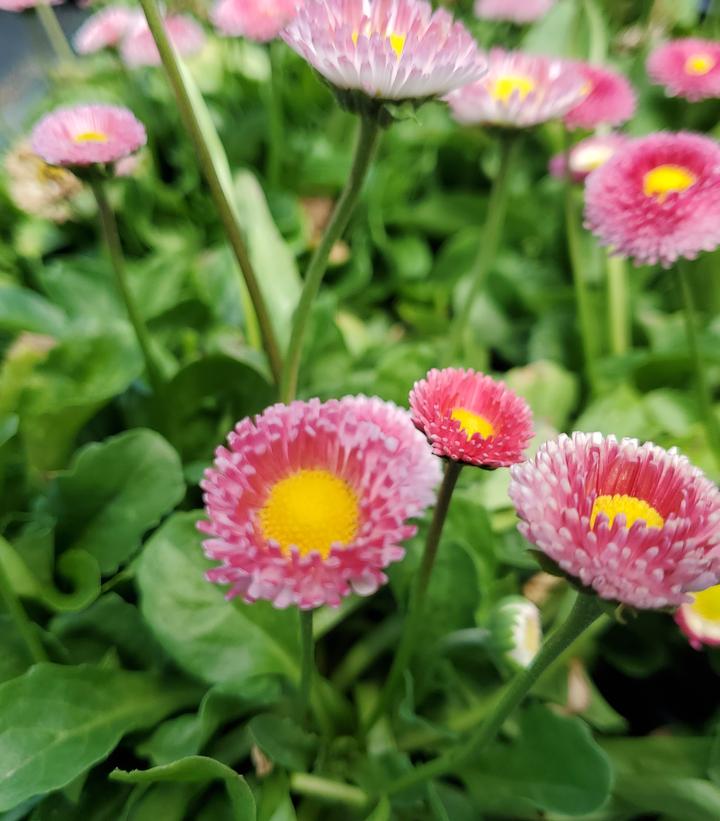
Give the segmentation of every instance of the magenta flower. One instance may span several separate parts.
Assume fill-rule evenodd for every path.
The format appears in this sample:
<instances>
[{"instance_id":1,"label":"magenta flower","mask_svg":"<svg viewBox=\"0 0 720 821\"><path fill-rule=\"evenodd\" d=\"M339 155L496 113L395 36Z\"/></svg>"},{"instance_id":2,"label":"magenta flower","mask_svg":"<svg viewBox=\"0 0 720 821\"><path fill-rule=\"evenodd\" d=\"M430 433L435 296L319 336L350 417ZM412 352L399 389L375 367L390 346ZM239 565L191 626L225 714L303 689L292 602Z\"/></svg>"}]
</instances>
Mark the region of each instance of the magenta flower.
<instances>
[{"instance_id":1,"label":"magenta flower","mask_svg":"<svg viewBox=\"0 0 720 821\"><path fill-rule=\"evenodd\" d=\"M318 400L274 405L253 419L242 419L228 437L229 448L218 447L214 466L206 471L202 485L208 521L199 523L200 529L211 536L203 543L206 555L223 564L207 573L210 581L231 585L228 596L239 596L249 602L265 598L281 609L293 604L307 610L325 604L336 606L350 592L368 596L387 580L382 569L403 557L402 543L417 531L407 520L420 514L434 499L434 488L440 477L439 465L404 410L376 398L348 397L323 403Z\"/></svg>"},{"instance_id":2,"label":"magenta flower","mask_svg":"<svg viewBox=\"0 0 720 821\"><path fill-rule=\"evenodd\" d=\"M552 7L556 0L476 0L474 7L474 13L478 18L509 21L518 24L523 24L533 22L546 14Z\"/></svg>"},{"instance_id":3,"label":"magenta flower","mask_svg":"<svg viewBox=\"0 0 720 821\"><path fill-rule=\"evenodd\" d=\"M21 12L40 5L56 5L61 4L65 0L0 0L0 11L15 12Z\"/></svg>"},{"instance_id":4,"label":"magenta flower","mask_svg":"<svg viewBox=\"0 0 720 821\"><path fill-rule=\"evenodd\" d=\"M103 49L118 46L123 37L142 17L141 12L122 6L108 6L89 17L78 30L73 39L75 50L80 54L87 54L96 52Z\"/></svg>"},{"instance_id":5,"label":"magenta flower","mask_svg":"<svg viewBox=\"0 0 720 821\"><path fill-rule=\"evenodd\" d=\"M94 164L114 162L133 153L146 143L146 133L143 126L127 108L97 104L89 104L56 109L41 119L34 129L31 138L32 149L48 164L62 166L85 166Z\"/></svg>"},{"instance_id":6,"label":"magenta flower","mask_svg":"<svg viewBox=\"0 0 720 821\"><path fill-rule=\"evenodd\" d=\"M716 585L692 594L691 601L680 605L675 614L675 620L693 648L700 650L704 645L711 646L720 646L720 585Z\"/></svg>"},{"instance_id":7,"label":"magenta flower","mask_svg":"<svg viewBox=\"0 0 720 821\"><path fill-rule=\"evenodd\" d=\"M626 77L615 71L581 62L571 64L582 76L585 82L583 98L564 117L564 121L568 128L594 129L601 125L617 126L629 120L634 114L636 103L635 93Z\"/></svg>"},{"instance_id":8,"label":"magenta flower","mask_svg":"<svg viewBox=\"0 0 720 821\"><path fill-rule=\"evenodd\" d=\"M720 43L713 41L694 38L687 38L671 41L662 45L652 52L647 61L647 71L652 81L656 84L664 86L669 95L683 97L693 102L709 98L720 98Z\"/></svg>"},{"instance_id":9,"label":"magenta flower","mask_svg":"<svg viewBox=\"0 0 720 821\"><path fill-rule=\"evenodd\" d=\"M571 69L565 61L540 57L519 52L507 52L497 48L491 49L488 72L482 79L467 85L447 95L446 99L456 120L465 125L492 125L520 128L533 126L564 116L583 96L586 81L579 72Z\"/></svg>"},{"instance_id":10,"label":"magenta flower","mask_svg":"<svg viewBox=\"0 0 720 821\"><path fill-rule=\"evenodd\" d=\"M716 141L701 135L681 133L659 133L631 141L588 178L586 186L586 225L615 253L632 258L639 264L660 264L669 268L679 257L693 259L702 251L711 251L720 245L720 147Z\"/></svg>"},{"instance_id":11,"label":"magenta flower","mask_svg":"<svg viewBox=\"0 0 720 821\"><path fill-rule=\"evenodd\" d=\"M592 136L585 139L572 146L569 153L570 177L576 182L583 182L591 172L598 168L606 162L621 148L629 141L628 136L614 133L603 136ZM549 165L550 173L557 178L564 179L566 174L566 154L562 152L552 158Z\"/></svg>"},{"instance_id":12,"label":"magenta flower","mask_svg":"<svg viewBox=\"0 0 720 821\"><path fill-rule=\"evenodd\" d=\"M478 78L484 73L485 63L468 31L444 9L434 11L426 0L375 0L370 4L360 0L307 0L300 7L297 15L281 35L288 45L300 54L336 89L359 92L377 101L419 101L443 95Z\"/></svg>"},{"instance_id":13,"label":"magenta flower","mask_svg":"<svg viewBox=\"0 0 720 821\"><path fill-rule=\"evenodd\" d=\"M222 34L230 36L241 36L259 42L266 42L276 38L284 27L292 20L296 13L296 0L218 0L211 13L211 19L214 25Z\"/></svg>"},{"instance_id":14,"label":"magenta flower","mask_svg":"<svg viewBox=\"0 0 720 821\"><path fill-rule=\"evenodd\" d=\"M720 490L675 449L668 451L652 444L594 434L576 433L546 442L533 459L510 469L512 478L509 493L521 520L520 532L564 572L605 599L617 601L643 610L676 606L691 600L687 594L718 583L720 574Z\"/></svg>"},{"instance_id":15,"label":"magenta flower","mask_svg":"<svg viewBox=\"0 0 720 821\"><path fill-rule=\"evenodd\" d=\"M132 68L144 66L158 66L161 62L160 56L144 16L140 16L130 28L121 42L120 53L121 58L126 65ZM167 36L179 55L187 58L200 51L206 40L205 34L202 28L190 15L170 15L163 20Z\"/></svg>"},{"instance_id":16,"label":"magenta flower","mask_svg":"<svg viewBox=\"0 0 720 821\"><path fill-rule=\"evenodd\" d=\"M427 437L435 454L455 461L487 468L507 467L524 459L523 453L533 436L531 412L525 400L516 395L501 382L476 371L448 368L441 371L434 369L414 385L409 400L413 422Z\"/></svg>"}]
</instances>

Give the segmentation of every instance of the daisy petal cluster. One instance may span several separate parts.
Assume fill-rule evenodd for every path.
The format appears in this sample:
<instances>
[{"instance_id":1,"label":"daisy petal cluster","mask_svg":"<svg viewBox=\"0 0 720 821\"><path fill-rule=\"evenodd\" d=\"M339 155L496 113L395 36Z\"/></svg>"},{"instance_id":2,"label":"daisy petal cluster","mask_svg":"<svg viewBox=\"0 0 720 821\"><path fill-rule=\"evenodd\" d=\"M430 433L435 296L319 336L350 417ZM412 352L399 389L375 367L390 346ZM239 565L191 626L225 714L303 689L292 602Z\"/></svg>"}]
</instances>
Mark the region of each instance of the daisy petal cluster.
<instances>
[{"instance_id":1,"label":"daisy petal cluster","mask_svg":"<svg viewBox=\"0 0 720 821\"><path fill-rule=\"evenodd\" d=\"M618 254L632 258L639 264L661 264L668 268L679 258L694 259L701 251L711 251L720 245L720 145L714 140L694 133L659 133L631 141L588 178L586 188L586 224L602 242Z\"/></svg>"},{"instance_id":2,"label":"daisy petal cluster","mask_svg":"<svg viewBox=\"0 0 720 821\"><path fill-rule=\"evenodd\" d=\"M241 36L259 42L266 42L278 37L281 30L292 20L296 12L296 0L218 0L211 13L211 21L220 33L229 36Z\"/></svg>"},{"instance_id":3,"label":"daisy petal cluster","mask_svg":"<svg viewBox=\"0 0 720 821\"><path fill-rule=\"evenodd\" d=\"M681 605L675 613L675 620L682 631L687 637L692 647L699 650L704 646L720 646L720 585L716 585L692 594L690 601Z\"/></svg>"},{"instance_id":4,"label":"daisy petal cluster","mask_svg":"<svg viewBox=\"0 0 720 821\"><path fill-rule=\"evenodd\" d=\"M630 83L625 76L615 71L581 62L571 63L570 67L578 72L584 80L583 97L580 102L571 108L564 117L564 122L568 128L594 129L601 125L617 126L628 121L633 116L636 105L635 94Z\"/></svg>"},{"instance_id":5,"label":"daisy petal cluster","mask_svg":"<svg viewBox=\"0 0 720 821\"><path fill-rule=\"evenodd\" d=\"M671 41L660 46L649 56L647 63L648 74L654 83L665 87L667 93L672 96L679 96L694 102L705 99L720 97L720 42L695 38L686 38Z\"/></svg>"},{"instance_id":6,"label":"daisy petal cluster","mask_svg":"<svg viewBox=\"0 0 720 821\"><path fill-rule=\"evenodd\" d=\"M158 66L161 62L160 55L144 16L140 16L127 31L120 44L120 56L124 63L131 68L146 66ZM200 51L205 44L206 36L201 26L189 15L178 14L167 16L163 21L168 38L180 56L188 57Z\"/></svg>"},{"instance_id":7,"label":"daisy petal cluster","mask_svg":"<svg viewBox=\"0 0 720 821\"><path fill-rule=\"evenodd\" d=\"M73 43L76 51L80 54L89 54L104 49L118 46L126 34L142 17L141 13L124 6L108 6L94 14L83 23L74 36Z\"/></svg>"},{"instance_id":8,"label":"daisy petal cluster","mask_svg":"<svg viewBox=\"0 0 720 821\"><path fill-rule=\"evenodd\" d=\"M413 422L427 437L435 454L455 461L487 468L506 467L523 460L523 454L533 435L531 412L526 402L503 384L484 374L470 370L449 368L442 371L434 369L414 385L409 398Z\"/></svg>"},{"instance_id":9,"label":"daisy petal cluster","mask_svg":"<svg viewBox=\"0 0 720 821\"><path fill-rule=\"evenodd\" d=\"M585 81L578 72L569 70L566 61L536 56L519 52L511 52L496 48L490 51L488 70L484 77L447 95L446 99L456 120L465 125L483 124L519 128L534 126L563 116L584 97Z\"/></svg>"},{"instance_id":10,"label":"daisy petal cluster","mask_svg":"<svg viewBox=\"0 0 720 821\"><path fill-rule=\"evenodd\" d=\"M300 54L331 84L340 91L357 92L376 101L419 101L444 95L484 74L485 64L470 33L444 9L433 10L426 0L375 0L370 5L362 0L308 0L301 5L297 15L281 35L288 45ZM352 101L343 96L346 106L353 108Z\"/></svg>"},{"instance_id":11,"label":"daisy petal cluster","mask_svg":"<svg viewBox=\"0 0 720 821\"><path fill-rule=\"evenodd\" d=\"M549 165L550 173L557 178L565 179L566 167L569 163L570 177L576 182L583 182L591 172L597 169L610 159L614 154L628 142L629 138L621 134L610 134L589 137L572 146L567 157L564 152L555 155L551 160Z\"/></svg>"},{"instance_id":12,"label":"daisy petal cluster","mask_svg":"<svg viewBox=\"0 0 720 821\"><path fill-rule=\"evenodd\" d=\"M510 495L521 521L520 532L564 572L604 598L642 609L654 609L680 605L691 600L687 594L717 583L720 577L720 490L675 449L667 451L653 444L595 434L577 433L544 443L534 459L511 469Z\"/></svg>"},{"instance_id":13,"label":"daisy petal cluster","mask_svg":"<svg viewBox=\"0 0 720 821\"><path fill-rule=\"evenodd\" d=\"M382 569L405 555L401 543L415 533L416 527L408 522L434 501L434 488L440 477L439 464L404 410L376 398L348 397L323 403L317 400L272 406L253 419L243 419L228 437L228 447L217 448L214 466L207 470L202 485L208 520L198 526L211 537L204 542L205 554L222 565L208 572L209 580L230 586L229 597L238 595L249 602L265 598L281 608L294 604L307 610L324 604L337 605L350 591L368 596L387 580Z\"/></svg>"},{"instance_id":14,"label":"daisy petal cluster","mask_svg":"<svg viewBox=\"0 0 720 821\"><path fill-rule=\"evenodd\" d=\"M144 127L128 109L111 105L91 104L57 109L42 118L33 130L31 141L32 148L47 164L59 166L84 166L114 162L133 153L146 143L146 133Z\"/></svg>"},{"instance_id":15,"label":"daisy petal cluster","mask_svg":"<svg viewBox=\"0 0 720 821\"><path fill-rule=\"evenodd\" d=\"M518 24L530 23L545 15L555 4L556 0L476 0L474 7L474 12L476 16L482 19L504 20Z\"/></svg>"},{"instance_id":16,"label":"daisy petal cluster","mask_svg":"<svg viewBox=\"0 0 720 821\"><path fill-rule=\"evenodd\" d=\"M15 12L21 12L40 5L56 5L61 4L65 0L0 0L0 11Z\"/></svg>"}]
</instances>

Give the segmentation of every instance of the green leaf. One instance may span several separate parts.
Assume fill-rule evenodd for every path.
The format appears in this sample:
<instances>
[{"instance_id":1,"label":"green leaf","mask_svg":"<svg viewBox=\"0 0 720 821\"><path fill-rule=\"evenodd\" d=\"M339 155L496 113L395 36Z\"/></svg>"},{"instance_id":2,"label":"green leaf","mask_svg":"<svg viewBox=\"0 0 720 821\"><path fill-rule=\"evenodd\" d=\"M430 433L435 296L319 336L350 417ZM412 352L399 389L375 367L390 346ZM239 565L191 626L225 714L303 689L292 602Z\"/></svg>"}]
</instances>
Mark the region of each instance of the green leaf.
<instances>
[{"instance_id":1,"label":"green leaf","mask_svg":"<svg viewBox=\"0 0 720 821\"><path fill-rule=\"evenodd\" d=\"M294 680L298 679L299 635L297 612L293 610L278 611L265 601L249 605L234 600L231 604L225 599L223 590L205 579L204 574L212 565L203 557L201 538L196 528L199 513L178 513L169 519L146 544L139 564L137 577L141 595L141 611L164 648L181 667L208 683L233 682L240 683L256 675L279 674Z\"/></svg>"},{"instance_id":2,"label":"green leaf","mask_svg":"<svg viewBox=\"0 0 720 821\"><path fill-rule=\"evenodd\" d=\"M66 318L62 311L37 293L23 288L8 286L0 286L0 330L12 332L27 331L44 334L55 335L61 334L66 324Z\"/></svg>"},{"instance_id":3,"label":"green leaf","mask_svg":"<svg viewBox=\"0 0 720 821\"><path fill-rule=\"evenodd\" d=\"M303 730L289 718L268 713L254 716L248 724L248 728L257 746L273 761L290 770L305 770L309 768L312 755L317 745L316 738Z\"/></svg>"},{"instance_id":4,"label":"green leaf","mask_svg":"<svg viewBox=\"0 0 720 821\"><path fill-rule=\"evenodd\" d=\"M96 558L104 574L112 573L138 549L143 534L152 527L184 497L185 489L181 464L176 452L163 437L151 430L136 429L85 447L77 453L69 469L54 480L50 488L48 499L50 512L57 517L57 547L85 551Z\"/></svg>"},{"instance_id":5,"label":"green leaf","mask_svg":"<svg viewBox=\"0 0 720 821\"><path fill-rule=\"evenodd\" d=\"M44 663L35 666L21 676L0 685L0 810L6 810L35 795L61 788L109 754L126 733L155 723L196 697L187 688L143 674L84 665L73 667Z\"/></svg>"},{"instance_id":6,"label":"green leaf","mask_svg":"<svg viewBox=\"0 0 720 821\"><path fill-rule=\"evenodd\" d=\"M556 363L548 360L539 360L520 368L515 368L507 372L503 378L508 386L527 400L536 420L543 420L558 430L565 428L567 422L577 403L579 392L579 384L577 376Z\"/></svg>"},{"instance_id":7,"label":"green leaf","mask_svg":"<svg viewBox=\"0 0 720 821\"><path fill-rule=\"evenodd\" d=\"M191 756L166 765L146 770L123 771L116 768L109 777L119 782L141 784L163 782L196 783L205 783L217 780L224 782L233 807L233 818L237 821L254 821L256 817L255 801L251 791L244 778L229 767L214 759L202 756Z\"/></svg>"}]
</instances>

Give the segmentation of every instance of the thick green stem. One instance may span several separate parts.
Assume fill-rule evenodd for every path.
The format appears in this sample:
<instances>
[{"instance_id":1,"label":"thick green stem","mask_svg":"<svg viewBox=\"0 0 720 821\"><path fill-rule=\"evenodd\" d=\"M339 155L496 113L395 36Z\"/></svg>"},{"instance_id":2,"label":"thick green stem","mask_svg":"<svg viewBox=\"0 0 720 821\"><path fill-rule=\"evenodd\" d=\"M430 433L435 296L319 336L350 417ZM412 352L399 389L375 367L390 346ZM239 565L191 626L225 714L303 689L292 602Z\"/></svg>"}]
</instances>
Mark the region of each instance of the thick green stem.
<instances>
[{"instance_id":1,"label":"thick green stem","mask_svg":"<svg viewBox=\"0 0 720 821\"><path fill-rule=\"evenodd\" d=\"M37 16L60 62L71 63L75 61L75 56L53 9L48 5L41 3L35 6Z\"/></svg>"},{"instance_id":2,"label":"thick green stem","mask_svg":"<svg viewBox=\"0 0 720 821\"><path fill-rule=\"evenodd\" d=\"M442 483L440 487L432 521L428 532L421 563L412 587L406 620L397 651L377 705L367 724L368 731L384 713L392 707L396 693L414 653L424 616L424 600L436 558L443 529L453 492L463 466L460 462L448 461Z\"/></svg>"},{"instance_id":3,"label":"thick green stem","mask_svg":"<svg viewBox=\"0 0 720 821\"><path fill-rule=\"evenodd\" d=\"M123 254L115 217L105 192L103 185L100 181L93 181L91 185L97 204L102 231L118 287L144 359L149 380L155 394L159 392L163 383L161 373L152 354L150 338L147 328L136 305L128 283Z\"/></svg>"},{"instance_id":4,"label":"thick green stem","mask_svg":"<svg viewBox=\"0 0 720 821\"><path fill-rule=\"evenodd\" d=\"M270 72L267 103L268 111L268 138L266 168L266 175L270 188L274 190L278 187L281 175L284 137L284 124L282 91L283 85L281 81L282 73L282 61L284 44L280 42L270 42L268 49Z\"/></svg>"},{"instance_id":5,"label":"thick green stem","mask_svg":"<svg viewBox=\"0 0 720 821\"><path fill-rule=\"evenodd\" d=\"M566 622L550 635L530 666L517 674L494 709L465 744L417 768L398 779L386 792L395 793L433 778L448 774L464 767L493 741L504 723L525 698L541 675L555 659L577 639L603 612L597 598L580 593Z\"/></svg>"},{"instance_id":6,"label":"thick green stem","mask_svg":"<svg viewBox=\"0 0 720 821\"><path fill-rule=\"evenodd\" d=\"M315 668L315 646L313 634L313 610L301 610L300 616L301 664L301 672L298 708L300 723L305 723L309 709Z\"/></svg>"},{"instance_id":7,"label":"thick green stem","mask_svg":"<svg viewBox=\"0 0 720 821\"><path fill-rule=\"evenodd\" d=\"M278 344L270 318L247 248L243 232L239 224L235 210L209 147L189 92L176 54L167 37L158 8L156 0L140 0L150 30L158 49L163 65L176 98L181 117L193 143L202 172L207 182L226 234L241 271L258 320L270 368L276 383L279 383L282 365Z\"/></svg>"},{"instance_id":8,"label":"thick green stem","mask_svg":"<svg viewBox=\"0 0 720 821\"><path fill-rule=\"evenodd\" d=\"M470 287L460 312L455 319L451 334L450 358L452 359L463 351L467 330L472 314L474 304L485 283L489 272L495 260L503 232L507 209L510 174L520 142L516 135L509 133L502 135L500 142L500 166L492 185L485 222L482 230L479 248L469 275Z\"/></svg>"},{"instance_id":9,"label":"thick green stem","mask_svg":"<svg viewBox=\"0 0 720 821\"><path fill-rule=\"evenodd\" d=\"M0 565L0 597L4 602L7 611L14 623L21 637L25 643L34 662L38 663L49 660L47 656L37 633L36 626L29 618L22 604L16 594L1 562Z\"/></svg>"},{"instance_id":10,"label":"thick green stem","mask_svg":"<svg viewBox=\"0 0 720 821\"><path fill-rule=\"evenodd\" d=\"M304 285L294 317L292 330L283 370L280 397L282 402L288 402L295 398L304 339L313 304L326 270L330 251L347 226L360 194L364 180L378 145L381 128L375 119L363 116L360 120L355 152L350 174L321 240L310 261L305 277Z\"/></svg>"},{"instance_id":11,"label":"thick green stem","mask_svg":"<svg viewBox=\"0 0 720 821\"><path fill-rule=\"evenodd\" d=\"M628 351L630 335L630 299L627 274L627 261L622 257L608 254L607 261L608 330L611 350L614 355L622 355Z\"/></svg>"},{"instance_id":12,"label":"thick green stem","mask_svg":"<svg viewBox=\"0 0 720 821\"><path fill-rule=\"evenodd\" d=\"M368 802L368 796L358 787L305 773L291 773L290 778L290 788L293 793L325 801L343 803L356 808L363 808Z\"/></svg>"},{"instance_id":13,"label":"thick green stem","mask_svg":"<svg viewBox=\"0 0 720 821\"><path fill-rule=\"evenodd\" d=\"M697 319L687 265L684 261L679 261L676 267L682 293L687 339L696 384L697 398L709 442L715 458L716 464L720 469L720 424L714 410L712 392L707 378L704 360L701 352L697 329Z\"/></svg>"}]
</instances>

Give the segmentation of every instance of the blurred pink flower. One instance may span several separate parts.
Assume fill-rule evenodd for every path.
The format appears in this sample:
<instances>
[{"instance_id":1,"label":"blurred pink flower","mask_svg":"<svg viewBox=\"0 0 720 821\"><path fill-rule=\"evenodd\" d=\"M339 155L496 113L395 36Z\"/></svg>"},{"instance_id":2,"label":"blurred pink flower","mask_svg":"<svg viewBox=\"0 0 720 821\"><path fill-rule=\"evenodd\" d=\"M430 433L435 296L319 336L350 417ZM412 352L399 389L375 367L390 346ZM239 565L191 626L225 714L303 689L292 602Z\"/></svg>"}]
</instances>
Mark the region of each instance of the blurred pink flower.
<instances>
[{"instance_id":1,"label":"blurred pink flower","mask_svg":"<svg viewBox=\"0 0 720 821\"><path fill-rule=\"evenodd\" d=\"M474 7L475 15L480 18L510 21L519 24L530 23L545 15L553 6L556 0L476 0Z\"/></svg>"},{"instance_id":2,"label":"blurred pink flower","mask_svg":"<svg viewBox=\"0 0 720 821\"><path fill-rule=\"evenodd\" d=\"M720 42L695 38L686 38L670 41L660 46L650 54L647 63L647 71L652 81L656 84L664 86L669 95L683 97L691 101L720 97Z\"/></svg>"},{"instance_id":3,"label":"blurred pink flower","mask_svg":"<svg viewBox=\"0 0 720 821\"><path fill-rule=\"evenodd\" d=\"M292 19L296 13L296 0L218 0L211 13L211 19L214 25L222 34L230 36L242 36L258 42L266 42L278 37L279 33Z\"/></svg>"},{"instance_id":4,"label":"blurred pink flower","mask_svg":"<svg viewBox=\"0 0 720 821\"><path fill-rule=\"evenodd\" d=\"M613 133L614 134L592 136L585 139L572 146L569 155L570 175L574 182L583 182L591 172L598 168L606 162L623 146L630 140L626 135ZM550 174L558 178L564 179L566 171L566 154L562 152L552 158L549 165Z\"/></svg>"},{"instance_id":5,"label":"blurred pink flower","mask_svg":"<svg viewBox=\"0 0 720 821\"><path fill-rule=\"evenodd\" d=\"M699 650L704 646L720 646L720 585L716 585L692 594L691 601L681 605L675 614L675 620L682 631L687 637L692 647Z\"/></svg>"},{"instance_id":6,"label":"blurred pink flower","mask_svg":"<svg viewBox=\"0 0 720 821\"><path fill-rule=\"evenodd\" d=\"M349 592L368 596L387 580L383 568L405 556L401 544L417 531L407 520L420 515L435 498L434 488L440 479L440 468L421 434L415 430L407 412L377 398L347 397L322 403L317 399L274 405L252 419L242 419L228 437L229 448L218 447L214 465L206 471L202 485L208 521L200 522L199 529L210 536L203 544L208 557L223 563L206 574L210 581L231 585L228 596L240 595L247 602L265 598L281 609L294 604L306 610L328 604L336 607Z\"/></svg>"},{"instance_id":7,"label":"blurred pink flower","mask_svg":"<svg viewBox=\"0 0 720 821\"><path fill-rule=\"evenodd\" d=\"M0 11L15 12L21 12L40 5L58 5L64 2L64 0L0 0Z\"/></svg>"},{"instance_id":8,"label":"blurred pink flower","mask_svg":"<svg viewBox=\"0 0 720 821\"><path fill-rule=\"evenodd\" d=\"M629 120L634 114L636 103L635 93L626 77L615 71L581 62L571 64L582 76L585 82L583 98L564 117L565 124L570 128L594 129L601 125L617 126Z\"/></svg>"},{"instance_id":9,"label":"blurred pink flower","mask_svg":"<svg viewBox=\"0 0 720 821\"><path fill-rule=\"evenodd\" d=\"M74 36L73 43L76 51L80 54L89 54L106 48L118 46L120 42L130 28L142 17L142 13L124 6L108 6L94 14L83 23Z\"/></svg>"},{"instance_id":10,"label":"blurred pink flower","mask_svg":"<svg viewBox=\"0 0 720 821\"><path fill-rule=\"evenodd\" d=\"M586 185L586 223L596 236L615 253L632 258L639 264L661 264L667 268L679 258L694 259L701 251L712 251L720 245L720 144L707 137L686 132L674 133L662 132L631 141L588 178Z\"/></svg>"},{"instance_id":11,"label":"blurred pink flower","mask_svg":"<svg viewBox=\"0 0 720 821\"><path fill-rule=\"evenodd\" d=\"M120 55L124 63L132 68L143 66L157 66L161 64L160 56L144 16L141 15L128 30L121 43ZM184 57L191 56L201 50L205 43L206 37L202 28L196 20L190 16L177 14L169 16L164 19L165 30L170 41L179 54Z\"/></svg>"}]
</instances>

